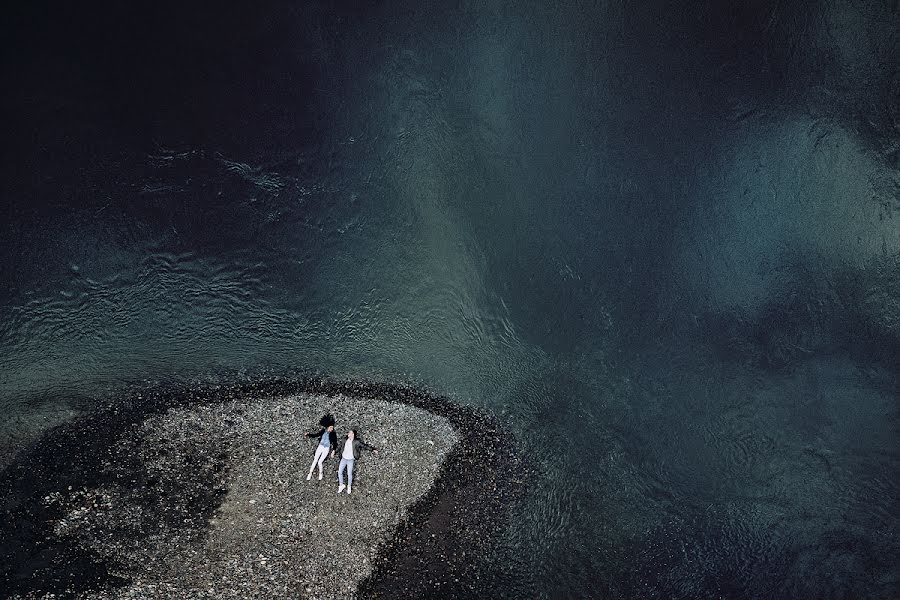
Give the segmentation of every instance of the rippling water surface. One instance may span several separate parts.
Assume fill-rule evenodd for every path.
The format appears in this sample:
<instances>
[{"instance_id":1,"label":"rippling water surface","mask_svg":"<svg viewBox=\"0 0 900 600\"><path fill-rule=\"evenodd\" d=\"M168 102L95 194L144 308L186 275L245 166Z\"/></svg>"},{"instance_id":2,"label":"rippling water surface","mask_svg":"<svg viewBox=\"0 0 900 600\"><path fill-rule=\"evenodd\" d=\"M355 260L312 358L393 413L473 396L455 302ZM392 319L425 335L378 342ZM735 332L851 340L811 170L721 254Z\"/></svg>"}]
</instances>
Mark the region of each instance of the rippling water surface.
<instances>
[{"instance_id":1,"label":"rippling water surface","mask_svg":"<svg viewBox=\"0 0 900 600\"><path fill-rule=\"evenodd\" d=\"M661 3L464 3L457 5L270 2L261 7L207 11L165 6L19 7L4 24L5 112L9 119L2 176L5 219L0 224L0 434L5 457L46 430L130 386L236 378L301 371L335 376L411 381L501 414L540 468L507 533L508 549L495 560L508 574L504 595L634 597L896 597L900 595L898 389L900 354L900 212L897 6L888 2L750 3L734 10L704 1L687 10Z\"/></svg>"}]
</instances>

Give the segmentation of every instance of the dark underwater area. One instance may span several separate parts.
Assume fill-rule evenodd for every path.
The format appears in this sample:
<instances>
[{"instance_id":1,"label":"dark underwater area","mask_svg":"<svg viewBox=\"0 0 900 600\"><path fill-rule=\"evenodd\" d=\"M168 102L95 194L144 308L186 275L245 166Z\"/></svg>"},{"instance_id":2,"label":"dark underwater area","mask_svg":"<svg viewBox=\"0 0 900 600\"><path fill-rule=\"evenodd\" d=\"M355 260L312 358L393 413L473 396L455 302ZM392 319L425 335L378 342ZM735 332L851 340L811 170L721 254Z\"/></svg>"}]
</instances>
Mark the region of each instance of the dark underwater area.
<instances>
[{"instance_id":1,"label":"dark underwater area","mask_svg":"<svg viewBox=\"0 0 900 600\"><path fill-rule=\"evenodd\" d=\"M0 443L4 465L50 429L143 389L233 383L298 371L349 380L412 383L498 416L538 467L502 536L492 594L508 597L779 598L893 598L900 595L900 467L898 389L900 370L900 9L895 1L839 2L283 2L254 3L21 3L4 9L2 66L4 119L0 245Z\"/></svg>"}]
</instances>

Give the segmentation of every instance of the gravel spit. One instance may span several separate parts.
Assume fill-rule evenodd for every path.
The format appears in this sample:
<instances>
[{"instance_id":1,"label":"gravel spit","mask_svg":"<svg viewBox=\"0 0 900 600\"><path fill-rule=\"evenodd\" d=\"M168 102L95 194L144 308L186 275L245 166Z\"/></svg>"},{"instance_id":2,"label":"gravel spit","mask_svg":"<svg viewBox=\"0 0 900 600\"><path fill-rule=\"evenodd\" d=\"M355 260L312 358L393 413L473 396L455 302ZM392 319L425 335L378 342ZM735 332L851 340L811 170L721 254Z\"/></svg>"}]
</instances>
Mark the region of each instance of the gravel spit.
<instances>
[{"instance_id":1,"label":"gravel spit","mask_svg":"<svg viewBox=\"0 0 900 600\"><path fill-rule=\"evenodd\" d=\"M14 598L307 598L467 596L487 588L476 559L501 529L503 513L521 481L521 462L489 416L411 387L383 384L314 380L278 381L150 396L54 431L0 474L0 536L12 540L0 554L7 567L0 571L0 596ZM324 480L305 480L318 440L304 437L326 412L335 415L339 446L351 426L380 453L363 452L355 467L353 494L337 493L337 458L326 458ZM499 464L504 465L505 485L498 489L496 475Z\"/></svg>"}]
</instances>

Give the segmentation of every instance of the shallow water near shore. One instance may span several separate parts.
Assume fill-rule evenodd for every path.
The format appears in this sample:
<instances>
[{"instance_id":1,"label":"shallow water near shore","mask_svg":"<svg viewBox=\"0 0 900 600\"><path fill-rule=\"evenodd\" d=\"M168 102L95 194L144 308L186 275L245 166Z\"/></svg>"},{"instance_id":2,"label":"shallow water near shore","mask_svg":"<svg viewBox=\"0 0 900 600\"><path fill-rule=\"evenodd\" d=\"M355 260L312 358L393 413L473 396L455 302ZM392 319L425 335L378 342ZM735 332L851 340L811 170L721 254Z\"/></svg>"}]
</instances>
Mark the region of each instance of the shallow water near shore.
<instances>
[{"instance_id":1,"label":"shallow water near shore","mask_svg":"<svg viewBox=\"0 0 900 600\"><path fill-rule=\"evenodd\" d=\"M361 380L412 382L498 415L538 467L497 558L534 577L503 580L493 592L508 597L897 597L900 593L900 414L900 260L896 7L888 3L752 4L736 12L701 2L692 10L620 4L464 3L455 6L270 3L247 12L141 6L127 16L113 6L58 15L37 4L11 13L3 38L24 54L6 52L4 73L21 84L3 95L10 126L2 172L5 220L0 225L0 438L4 462L50 427L143 388L228 382L298 372Z\"/></svg>"}]
</instances>

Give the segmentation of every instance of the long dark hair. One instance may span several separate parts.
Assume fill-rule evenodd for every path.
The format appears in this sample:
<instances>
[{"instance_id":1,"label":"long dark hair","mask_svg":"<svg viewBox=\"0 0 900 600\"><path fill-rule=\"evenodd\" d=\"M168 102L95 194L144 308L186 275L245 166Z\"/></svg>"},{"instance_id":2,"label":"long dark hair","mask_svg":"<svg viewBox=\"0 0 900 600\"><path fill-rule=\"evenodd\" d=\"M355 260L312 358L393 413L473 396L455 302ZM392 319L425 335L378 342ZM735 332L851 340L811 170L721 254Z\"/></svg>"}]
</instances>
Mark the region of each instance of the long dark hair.
<instances>
[{"instance_id":1,"label":"long dark hair","mask_svg":"<svg viewBox=\"0 0 900 600\"><path fill-rule=\"evenodd\" d=\"M322 427L326 428L335 424L335 420L333 416L329 413L324 415L323 415L319 422Z\"/></svg>"}]
</instances>

